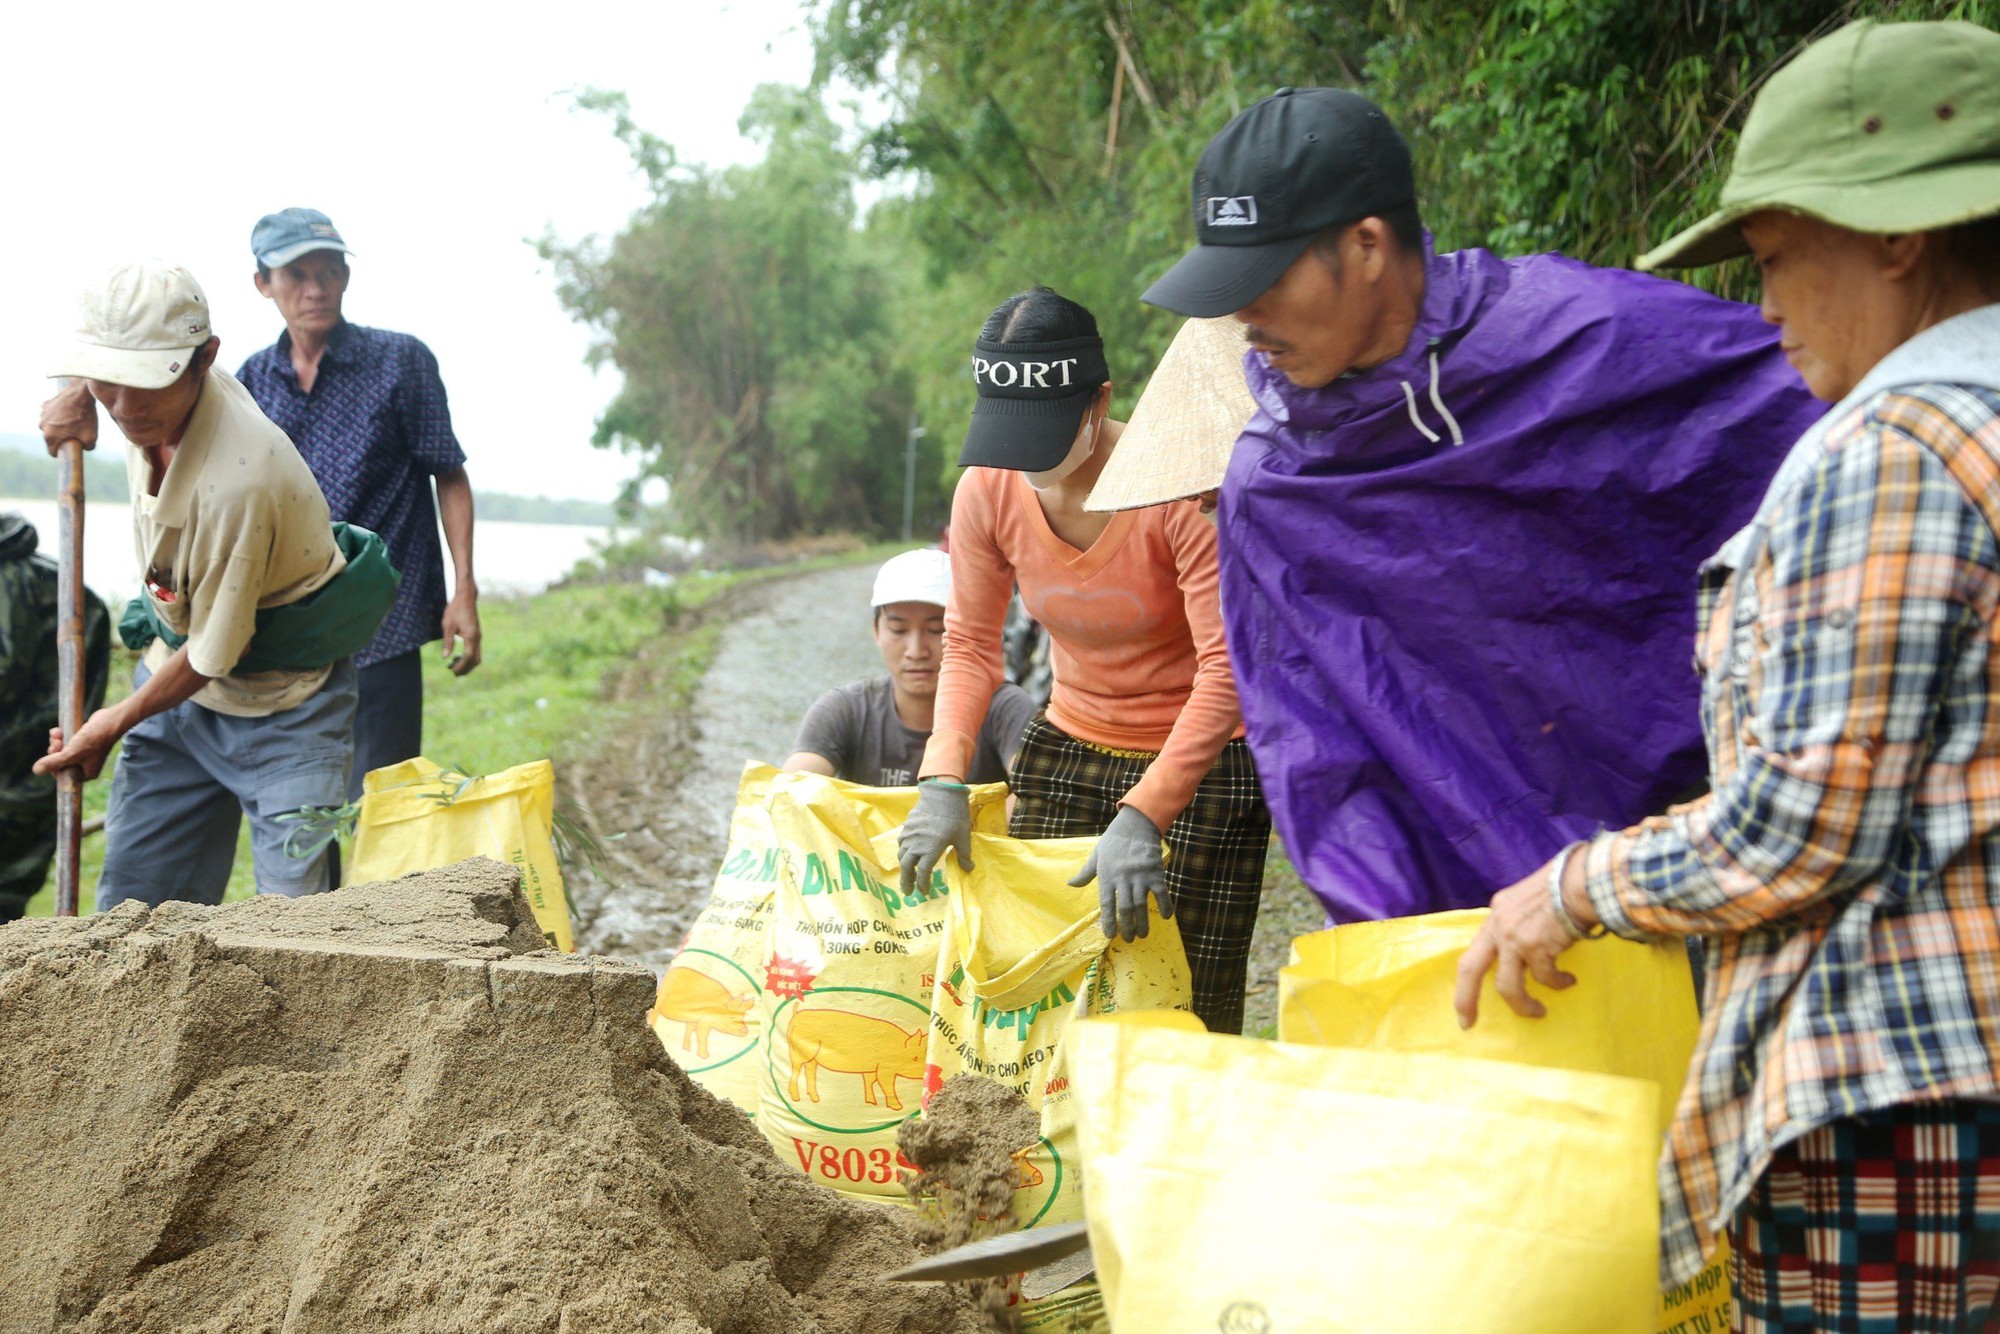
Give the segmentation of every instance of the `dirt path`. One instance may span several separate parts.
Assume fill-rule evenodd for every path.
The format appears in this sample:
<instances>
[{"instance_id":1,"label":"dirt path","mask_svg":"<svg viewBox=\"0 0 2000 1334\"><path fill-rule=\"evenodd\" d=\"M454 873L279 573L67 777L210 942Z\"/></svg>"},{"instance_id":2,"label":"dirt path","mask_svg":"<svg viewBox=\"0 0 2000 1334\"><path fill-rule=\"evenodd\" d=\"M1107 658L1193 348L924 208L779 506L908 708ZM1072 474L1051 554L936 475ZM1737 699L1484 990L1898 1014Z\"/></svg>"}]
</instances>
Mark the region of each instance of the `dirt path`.
<instances>
[{"instance_id":1,"label":"dirt path","mask_svg":"<svg viewBox=\"0 0 2000 1334\"><path fill-rule=\"evenodd\" d=\"M737 780L746 760L784 761L802 713L825 689L881 669L868 629L867 601L874 567L864 566L781 579L746 592L722 614L717 651L686 715L661 717L656 728L618 736L607 752L568 766L604 835L624 835L606 844L611 859L604 878L577 869L570 886L578 909L578 948L663 969L703 905L724 849ZM1274 865L1253 951L1246 1032L1266 1031L1275 1019L1276 978L1293 935L1320 926L1320 910L1285 867ZM651 689L642 669L623 688L630 693Z\"/></svg>"},{"instance_id":2,"label":"dirt path","mask_svg":"<svg viewBox=\"0 0 2000 1334\"><path fill-rule=\"evenodd\" d=\"M579 915L578 947L663 969L703 905L724 849L737 780L747 760L783 763L804 710L827 688L880 669L880 660L868 632L868 600L874 568L865 566L818 572L756 586L721 610L719 643L686 717L663 717L655 733L621 736L585 770L583 799L607 835L624 834L609 844L612 884L583 872L572 889Z\"/></svg>"}]
</instances>

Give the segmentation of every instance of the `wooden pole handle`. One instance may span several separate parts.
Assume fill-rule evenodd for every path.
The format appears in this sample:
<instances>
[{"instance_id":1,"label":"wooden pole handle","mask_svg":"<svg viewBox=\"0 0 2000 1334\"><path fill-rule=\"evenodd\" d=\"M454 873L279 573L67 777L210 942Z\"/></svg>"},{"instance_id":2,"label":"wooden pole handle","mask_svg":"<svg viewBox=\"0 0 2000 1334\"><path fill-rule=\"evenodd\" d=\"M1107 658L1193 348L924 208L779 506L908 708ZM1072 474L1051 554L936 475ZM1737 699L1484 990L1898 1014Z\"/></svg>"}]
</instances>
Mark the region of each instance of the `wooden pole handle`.
<instances>
[{"instance_id":1,"label":"wooden pole handle","mask_svg":"<svg viewBox=\"0 0 2000 1334\"><path fill-rule=\"evenodd\" d=\"M58 719L66 741L82 726L85 699L83 541L85 514L83 447L78 440L66 440L60 445L57 628L58 670ZM83 779L80 770L68 767L57 773L57 874L55 911L58 916L74 916L78 913Z\"/></svg>"}]
</instances>

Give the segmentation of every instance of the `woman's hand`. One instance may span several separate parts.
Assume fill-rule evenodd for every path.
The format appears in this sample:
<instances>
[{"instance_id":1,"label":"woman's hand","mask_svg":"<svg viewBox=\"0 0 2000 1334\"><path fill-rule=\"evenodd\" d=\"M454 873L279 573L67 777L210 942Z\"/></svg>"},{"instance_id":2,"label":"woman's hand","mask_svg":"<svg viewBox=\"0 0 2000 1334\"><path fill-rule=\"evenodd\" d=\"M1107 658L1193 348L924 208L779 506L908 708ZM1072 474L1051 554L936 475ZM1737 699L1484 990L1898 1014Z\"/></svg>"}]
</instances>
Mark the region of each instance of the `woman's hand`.
<instances>
[{"instance_id":1,"label":"woman's hand","mask_svg":"<svg viewBox=\"0 0 2000 1334\"><path fill-rule=\"evenodd\" d=\"M1517 1014L1531 1019L1545 1016L1545 1006L1526 990L1526 975L1552 990L1563 990L1574 984L1575 977L1557 967L1558 957L1579 938L1558 916L1548 893L1548 878L1555 860L1492 897L1490 915L1459 962L1454 1004L1462 1028L1471 1028L1477 1020L1480 987L1488 971L1496 971L1496 990ZM1576 855L1565 868L1565 905L1580 927L1586 930L1597 923L1582 889L1582 858Z\"/></svg>"},{"instance_id":2,"label":"woman's hand","mask_svg":"<svg viewBox=\"0 0 2000 1334\"><path fill-rule=\"evenodd\" d=\"M931 777L922 779L918 785L918 799L899 836L900 887L903 895L913 897L931 886L933 869L947 850L955 848L961 869L973 870L970 846L972 827L968 787L954 778Z\"/></svg>"},{"instance_id":3,"label":"woman's hand","mask_svg":"<svg viewBox=\"0 0 2000 1334\"><path fill-rule=\"evenodd\" d=\"M1165 881L1165 858L1161 833L1146 815L1130 805L1122 806L1069 885L1080 888L1097 879L1100 892L1100 930L1107 939L1121 938L1128 943L1149 935L1148 894L1152 894L1163 920L1174 917L1175 900Z\"/></svg>"}]
</instances>

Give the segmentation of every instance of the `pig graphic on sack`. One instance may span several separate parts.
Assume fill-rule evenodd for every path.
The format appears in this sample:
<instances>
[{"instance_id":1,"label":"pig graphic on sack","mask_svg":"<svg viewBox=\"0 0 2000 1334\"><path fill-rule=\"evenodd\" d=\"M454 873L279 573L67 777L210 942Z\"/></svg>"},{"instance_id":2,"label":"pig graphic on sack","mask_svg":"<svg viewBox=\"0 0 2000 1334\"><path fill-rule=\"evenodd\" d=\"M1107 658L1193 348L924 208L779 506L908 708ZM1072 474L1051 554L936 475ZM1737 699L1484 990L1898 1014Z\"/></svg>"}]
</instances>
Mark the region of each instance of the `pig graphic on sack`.
<instances>
[{"instance_id":1,"label":"pig graphic on sack","mask_svg":"<svg viewBox=\"0 0 2000 1334\"><path fill-rule=\"evenodd\" d=\"M820 1069L860 1075L866 1104L900 1112L903 1106L895 1090L898 1077L918 1082L923 1080L927 1031L909 1031L890 1021L841 1010L800 1010L795 1011L787 1032L791 1069L789 1093L794 1102L800 1097L802 1081L805 1096L815 1103L820 1101L816 1078Z\"/></svg>"},{"instance_id":2,"label":"pig graphic on sack","mask_svg":"<svg viewBox=\"0 0 2000 1334\"><path fill-rule=\"evenodd\" d=\"M720 982L689 967L670 967L656 998L653 1012L657 1017L684 1024L683 1051L693 1047L698 1057L708 1058L708 1038L711 1030L735 1037L748 1037L748 1027L745 1017L755 998L733 994Z\"/></svg>"}]
</instances>

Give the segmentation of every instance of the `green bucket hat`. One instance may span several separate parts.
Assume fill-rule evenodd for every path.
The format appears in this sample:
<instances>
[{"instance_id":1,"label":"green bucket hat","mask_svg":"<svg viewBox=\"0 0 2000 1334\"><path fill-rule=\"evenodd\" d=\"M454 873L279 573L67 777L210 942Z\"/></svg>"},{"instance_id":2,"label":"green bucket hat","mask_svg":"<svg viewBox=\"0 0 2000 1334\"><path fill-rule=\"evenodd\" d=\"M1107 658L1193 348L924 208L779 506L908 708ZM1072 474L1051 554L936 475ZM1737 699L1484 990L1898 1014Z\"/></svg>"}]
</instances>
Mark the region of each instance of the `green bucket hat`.
<instances>
[{"instance_id":1,"label":"green bucket hat","mask_svg":"<svg viewBox=\"0 0 2000 1334\"><path fill-rule=\"evenodd\" d=\"M1942 228L2000 212L2000 35L1973 23L1950 21L1881 24L1863 19L1813 44L1771 77L1749 111L1717 211L1638 259L1639 269L1699 267L1749 253L1738 226L1749 215L1769 209L1804 214L1853 231L1881 234Z\"/></svg>"}]
</instances>

